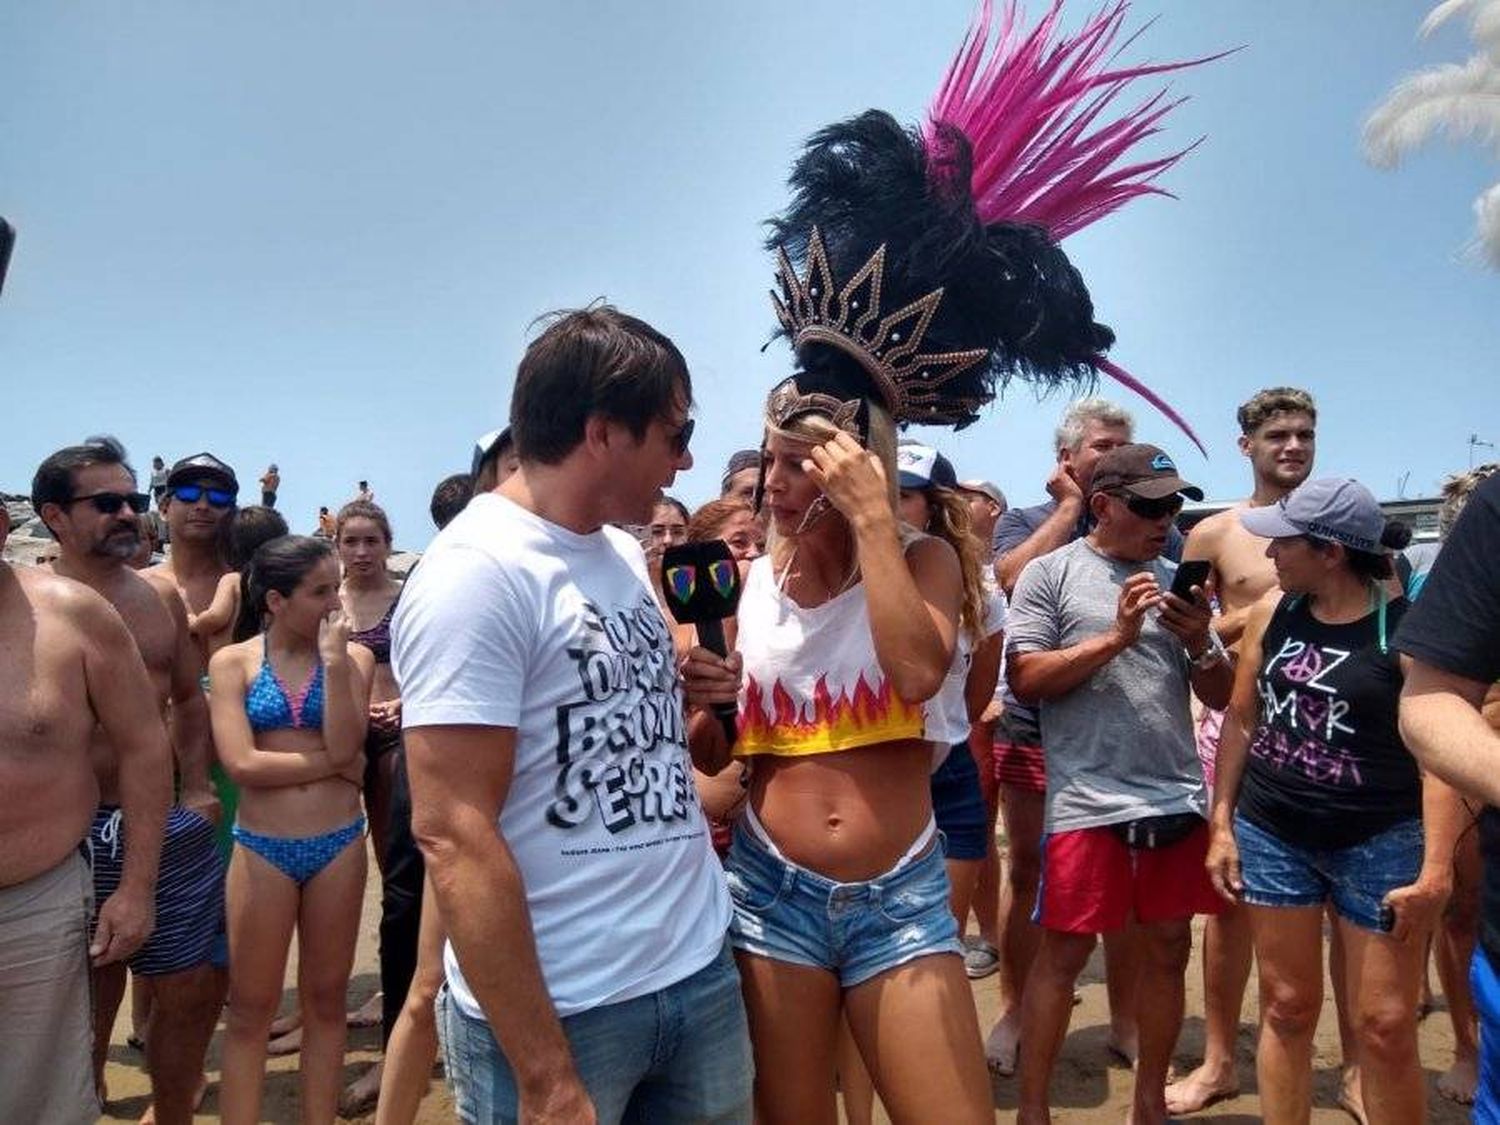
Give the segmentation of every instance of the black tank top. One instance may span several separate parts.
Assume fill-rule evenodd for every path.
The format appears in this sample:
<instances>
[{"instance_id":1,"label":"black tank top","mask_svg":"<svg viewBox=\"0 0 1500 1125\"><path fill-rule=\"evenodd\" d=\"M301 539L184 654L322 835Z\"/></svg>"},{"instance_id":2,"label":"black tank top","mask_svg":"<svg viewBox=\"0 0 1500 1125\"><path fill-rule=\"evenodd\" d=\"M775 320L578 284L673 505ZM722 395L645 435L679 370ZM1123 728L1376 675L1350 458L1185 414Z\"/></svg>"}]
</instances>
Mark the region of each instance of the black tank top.
<instances>
[{"instance_id":1,"label":"black tank top","mask_svg":"<svg viewBox=\"0 0 1500 1125\"><path fill-rule=\"evenodd\" d=\"M1398 703L1402 682L1396 650L1380 651L1377 611L1347 624L1324 624L1314 618L1304 597L1286 595L1269 621L1262 643L1262 665L1257 677L1261 718L1252 740L1237 810L1249 820L1292 844L1314 849L1346 848L1360 843L1398 823L1421 815L1421 784L1418 766L1401 741L1398 726ZM1386 636L1393 635L1408 603L1398 598L1386 607Z\"/></svg>"}]
</instances>

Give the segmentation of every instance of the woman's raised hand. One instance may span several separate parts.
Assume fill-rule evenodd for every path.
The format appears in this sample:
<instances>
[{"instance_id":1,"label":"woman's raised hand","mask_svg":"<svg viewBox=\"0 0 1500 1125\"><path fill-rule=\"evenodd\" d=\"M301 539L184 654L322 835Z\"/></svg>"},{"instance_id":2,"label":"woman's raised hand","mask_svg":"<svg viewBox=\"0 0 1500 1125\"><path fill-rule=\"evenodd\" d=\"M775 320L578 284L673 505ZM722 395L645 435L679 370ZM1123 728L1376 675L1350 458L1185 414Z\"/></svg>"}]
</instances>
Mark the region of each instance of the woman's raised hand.
<instances>
[{"instance_id":1,"label":"woman's raised hand","mask_svg":"<svg viewBox=\"0 0 1500 1125\"><path fill-rule=\"evenodd\" d=\"M803 463L803 468L824 493L832 505L852 524L870 516L891 515L891 502L884 469L877 457L863 448L848 434L840 432L827 442L813 447L808 458Z\"/></svg>"}]
</instances>

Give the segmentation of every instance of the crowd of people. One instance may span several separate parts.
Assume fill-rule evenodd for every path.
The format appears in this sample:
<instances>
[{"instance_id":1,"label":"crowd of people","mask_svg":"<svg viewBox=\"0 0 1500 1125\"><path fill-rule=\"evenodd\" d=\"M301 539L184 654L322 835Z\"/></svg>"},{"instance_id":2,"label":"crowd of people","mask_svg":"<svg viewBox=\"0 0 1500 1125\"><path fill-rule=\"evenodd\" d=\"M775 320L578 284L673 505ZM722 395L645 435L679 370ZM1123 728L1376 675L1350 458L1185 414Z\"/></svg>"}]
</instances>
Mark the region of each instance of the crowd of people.
<instances>
[{"instance_id":1,"label":"crowd of people","mask_svg":"<svg viewBox=\"0 0 1500 1125\"><path fill-rule=\"evenodd\" d=\"M964 478L934 444L901 439L907 426L966 427L1012 378L1048 388L1114 379L1143 395L1198 444L1185 420L1106 355L1115 338L1058 242L1142 194L1180 157L1124 162L1172 109L1157 96L1106 122L1099 115L1134 78L1212 61L1120 67L1121 2L1065 33L1053 12L1023 36L1007 6L992 54L987 3L919 128L873 109L814 133L792 166L789 205L768 224L777 265L772 307L796 361L721 474L721 495L693 510L667 492L693 461L695 389L686 358L660 329L604 303L544 318L516 368L508 416L431 495L437 537L402 583L388 570L394 532L368 481L304 537L277 513L278 465L258 477L261 505L241 506L240 476L212 452L154 461L146 493L119 442L95 437L41 460L30 500L58 547L46 565L0 569L0 1121L70 1124L98 1118L107 1048L126 988L152 1091L145 1121L181 1125L208 1094L207 1047L223 1021L216 1112L230 1124L260 1120L268 1053L299 1051L299 1116L314 1124L374 1108L379 1123L413 1122L440 1054L463 1122L701 1122L824 1125L839 1118L951 1124L994 1120L996 1082L1011 1084L1020 1123L1049 1122L1055 1071L1084 966L1103 938L1111 1052L1133 1069L1129 1122L1153 1125L1239 1093L1235 1040L1252 969L1258 986L1257 1103L1268 1122L1306 1122L1326 951L1344 1051L1340 1102L1361 1122L1407 1125L1428 1112L1416 1036L1428 960L1435 956L1454 1025L1455 1058L1439 1090L1500 1123L1500 674L1500 479L1478 471L1451 481L1444 545L1429 569L1404 559L1408 537L1357 480L1314 474L1318 410L1306 390L1270 386L1238 408L1250 495L1181 532L1184 503L1204 499L1166 449L1136 441L1130 414L1096 396L1073 401L1057 429L1045 504L1011 509L996 483ZM341 1091L358 923L370 878L379 878L382 1062ZM1205 1052L1200 1067L1174 1077L1195 917L1204 916ZM998 1019L981 1029L970 980L999 973ZM295 1015L277 1019L296 939Z\"/></svg>"},{"instance_id":2,"label":"crowd of people","mask_svg":"<svg viewBox=\"0 0 1500 1125\"><path fill-rule=\"evenodd\" d=\"M223 1019L218 1115L255 1122L294 932L301 1112L308 1121L377 1108L379 1121L413 1121L441 1049L463 1120L716 1120L807 1121L870 1120L876 1097L894 1120L991 1120L993 1079L1015 1081L1020 1121L1047 1121L1049 1085L1083 965L1105 937L1111 1050L1135 1066L1134 1121L1192 1112L1240 1090L1233 1044L1253 960L1260 987L1259 1100L1267 1121L1307 1119L1327 924L1346 1062L1343 1102L1364 1121L1420 1121L1425 1103L1415 1032L1431 949L1454 1021L1455 1058L1443 1092L1494 1113L1496 999L1480 852L1491 849L1484 686L1497 670L1467 663L1497 647L1479 574L1497 513L1491 465L1453 479L1442 525L1452 539L1429 572L1392 565L1407 537L1357 481L1313 475L1317 410L1306 391L1270 387L1239 408L1251 495L1178 533L1182 502L1203 498L1162 449L1133 442L1131 416L1102 398L1076 400L1061 419L1045 505L1012 510L994 483L962 480L942 452L873 425L864 443L784 384L769 396L763 446L733 455L716 497L692 511L664 491L690 463L692 384L672 343L639 320L601 307L557 319L521 361L510 425L477 441L469 470L438 482L430 510L441 532L405 585L387 574L393 529L372 500L345 504L332 539L293 535L269 506L239 507L235 469L206 452L173 463L158 502L172 539L165 563L137 568L147 506L122 447L106 438L58 450L37 468L31 499L59 544L55 562L2 575L10 692L34 709L8 731L0 933L6 1120L93 1121L106 1094L103 1061L127 983L153 1095L148 1121L187 1121L206 1093L205 1051ZM728 656L711 652L665 613L661 559L668 547L722 539L741 574ZM385 1061L342 1092L346 1006L369 853L382 883L380 954ZM1194 916L1205 915L1206 1052L1201 1068L1171 1081ZM608 412L598 408L603 341L642 353ZM968 980L999 970L1000 1018L982 1039ZM712 706L737 704L733 744Z\"/></svg>"}]
</instances>

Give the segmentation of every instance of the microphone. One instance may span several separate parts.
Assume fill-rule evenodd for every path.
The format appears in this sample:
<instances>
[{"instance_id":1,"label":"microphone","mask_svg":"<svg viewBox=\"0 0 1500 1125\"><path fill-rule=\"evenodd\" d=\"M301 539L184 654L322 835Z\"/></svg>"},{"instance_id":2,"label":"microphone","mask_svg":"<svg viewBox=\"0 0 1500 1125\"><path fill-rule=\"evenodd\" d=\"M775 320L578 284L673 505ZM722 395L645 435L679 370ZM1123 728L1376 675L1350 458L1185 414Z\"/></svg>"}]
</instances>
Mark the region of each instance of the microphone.
<instances>
[{"instance_id":1,"label":"microphone","mask_svg":"<svg viewBox=\"0 0 1500 1125\"><path fill-rule=\"evenodd\" d=\"M662 587L669 610L678 624L695 626L699 643L722 657L727 657L728 651L722 625L723 620L735 614L741 591L741 581L738 567L726 543L722 539L676 545L665 549L662 559ZM712 705L731 747L737 739L735 704L725 702Z\"/></svg>"}]
</instances>

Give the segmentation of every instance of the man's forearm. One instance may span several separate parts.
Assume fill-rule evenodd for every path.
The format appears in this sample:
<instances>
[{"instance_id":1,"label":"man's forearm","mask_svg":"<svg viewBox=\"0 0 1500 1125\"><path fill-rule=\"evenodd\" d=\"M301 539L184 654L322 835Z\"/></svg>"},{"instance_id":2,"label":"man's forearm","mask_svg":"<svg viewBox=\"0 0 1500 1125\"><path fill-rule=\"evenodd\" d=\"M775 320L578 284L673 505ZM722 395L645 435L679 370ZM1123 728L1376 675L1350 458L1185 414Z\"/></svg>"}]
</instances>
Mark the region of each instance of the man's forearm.
<instances>
[{"instance_id":1,"label":"man's forearm","mask_svg":"<svg viewBox=\"0 0 1500 1125\"><path fill-rule=\"evenodd\" d=\"M1009 685L1017 698L1025 702L1055 699L1067 694L1084 683L1127 646L1117 634L1109 631L1065 649L1024 653L1012 657L1008 673Z\"/></svg>"},{"instance_id":2,"label":"man's forearm","mask_svg":"<svg viewBox=\"0 0 1500 1125\"><path fill-rule=\"evenodd\" d=\"M211 750L207 704L202 693L195 685L195 691L181 699L174 699L171 708L171 741L182 790L203 792L211 789L210 778Z\"/></svg>"},{"instance_id":3,"label":"man's forearm","mask_svg":"<svg viewBox=\"0 0 1500 1125\"><path fill-rule=\"evenodd\" d=\"M542 975L521 877L509 848L496 832L469 835L423 847L438 902L466 983L478 1003L515 1075L523 1102L574 1071L573 1057Z\"/></svg>"},{"instance_id":4,"label":"man's forearm","mask_svg":"<svg viewBox=\"0 0 1500 1125\"><path fill-rule=\"evenodd\" d=\"M1477 797L1490 804L1500 805L1500 734L1487 723L1478 709L1456 694L1440 691L1402 695L1400 725L1403 739L1425 769L1465 794Z\"/></svg>"},{"instance_id":5,"label":"man's forearm","mask_svg":"<svg viewBox=\"0 0 1500 1125\"><path fill-rule=\"evenodd\" d=\"M164 727L159 724L144 744L119 754L119 788L124 830L125 851L121 875L121 887L143 892L151 892L156 884L167 816L173 793L172 758Z\"/></svg>"},{"instance_id":6,"label":"man's forearm","mask_svg":"<svg viewBox=\"0 0 1500 1125\"><path fill-rule=\"evenodd\" d=\"M1021 544L1002 555L995 563L996 578L1007 596L1011 596L1022 569L1033 559L1067 544L1073 537L1084 512L1080 501L1063 500L1050 516Z\"/></svg>"},{"instance_id":7,"label":"man's forearm","mask_svg":"<svg viewBox=\"0 0 1500 1125\"><path fill-rule=\"evenodd\" d=\"M1422 817L1424 836L1424 856L1419 881L1451 888L1456 847L1461 825L1465 816L1463 806L1456 790L1431 773L1424 773L1422 780Z\"/></svg>"}]
</instances>

